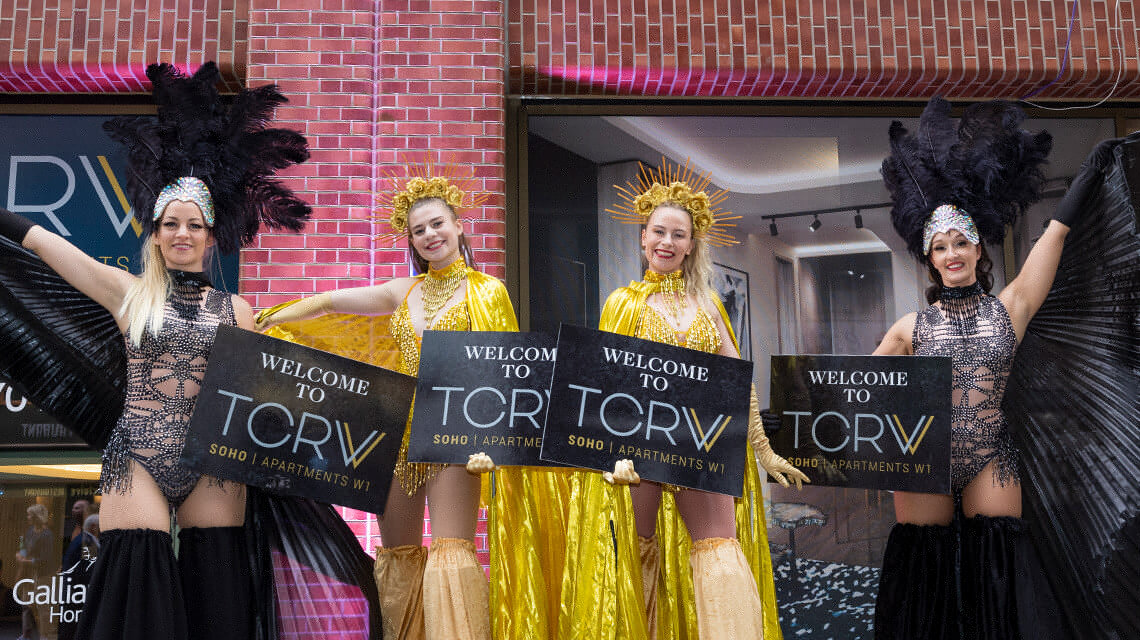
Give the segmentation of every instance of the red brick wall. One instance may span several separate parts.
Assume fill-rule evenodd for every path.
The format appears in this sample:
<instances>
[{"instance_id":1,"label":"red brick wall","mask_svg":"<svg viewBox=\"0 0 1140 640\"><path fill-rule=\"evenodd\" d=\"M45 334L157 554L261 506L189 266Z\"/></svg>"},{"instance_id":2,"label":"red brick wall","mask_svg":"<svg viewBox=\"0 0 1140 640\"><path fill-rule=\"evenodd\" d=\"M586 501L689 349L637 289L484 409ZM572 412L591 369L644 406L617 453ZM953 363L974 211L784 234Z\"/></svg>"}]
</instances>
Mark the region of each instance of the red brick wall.
<instances>
[{"instance_id":1,"label":"red brick wall","mask_svg":"<svg viewBox=\"0 0 1140 640\"><path fill-rule=\"evenodd\" d=\"M37 92L90 93L144 90L146 64L163 61L193 68L208 60L217 61L228 89L236 91L244 77L247 52L248 0L5 0L0 3L0 92Z\"/></svg>"},{"instance_id":2,"label":"red brick wall","mask_svg":"<svg viewBox=\"0 0 1140 640\"><path fill-rule=\"evenodd\" d=\"M304 235L262 234L258 246L243 253L242 287L256 307L266 307L286 299L334 287L369 283L409 274L405 244L379 243L374 238L385 226L369 221L374 191L384 187L384 177L400 166L403 158L449 160L473 167L478 190L496 194L487 207L465 213L466 232L481 268L501 277L505 261L502 199L504 174L503 141L504 50L501 0L326 0L310 11L311 0L251 0L249 85L278 82L292 102L278 113L283 120L309 137L313 158L292 172L291 187L309 195L315 206L315 220Z\"/></svg>"},{"instance_id":3,"label":"red brick wall","mask_svg":"<svg viewBox=\"0 0 1140 640\"><path fill-rule=\"evenodd\" d=\"M525 95L649 95L871 98L924 97L940 94L956 97L1019 97L1055 78L1061 67L1071 0L882 0L825 2L818 0L653 0L638 2L613 0L516 0L507 7L511 93ZM1062 80L1042 93L1042 97L1085 99L1107 95L1121 63L1121 52L1110 43L1110 25L1117 25L1110 2L1078 0L1080 14L1072 38L1072 56ZM1122 98L1140 97L1140 85L1133 81L1140 65L1134 4L1121 1L1124 75L1115 95Z\"/></svg>"}]
</instances>

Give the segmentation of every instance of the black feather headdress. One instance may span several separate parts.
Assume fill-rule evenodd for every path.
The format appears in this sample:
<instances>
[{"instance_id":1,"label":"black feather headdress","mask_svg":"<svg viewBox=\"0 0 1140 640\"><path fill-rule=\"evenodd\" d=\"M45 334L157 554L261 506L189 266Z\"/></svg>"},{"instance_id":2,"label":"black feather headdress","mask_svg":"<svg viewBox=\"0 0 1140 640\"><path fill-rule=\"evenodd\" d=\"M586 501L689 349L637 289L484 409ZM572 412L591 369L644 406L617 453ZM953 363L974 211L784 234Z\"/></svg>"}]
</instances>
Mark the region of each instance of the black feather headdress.
<instances>
[{"instance_id":1,"label":"black feather headdress","mask_svg":"<svg viewBox=\"0 0 1140 640\"><path fill-rule=\"evenodd\" d=\"M154 230L153 209L161 189L183 177L196 177L209 187L215 210L214 236L221 251L230 254L253 240L261 225L298 232L312 212L310 207L273 178L276 171L306 160L309 156L304 136L288 129L267 127L276 107L287 101L274 84L241 91L228 106L223 103L216 88L221 76L214 62L207 62L188 78L170 64L151 64L146 72L153 85L152 94L158 107L157 116L131 116L114 118L103 125L111 137L125 146L128 163L127 189L135 215L148 233Z\"/></svg>"},{"instance_id":2,"label":"black feather headdress","mask_svg":"<svg viewBox=\"0 0 1140 640\"><path fill-rule=\"evenodd\" d=\"M923 111L917 132L911 133L899 122L893 122L889 130L891 153L883 162L881 172L893 203L891 215L895 230L905 239L909 251L922 261L925 257L922 229L936 207L950 203L969 213L984 243L1001 243L1006 225L1012 223L1029 206L1040 199L1045 179L1042 167L1052 147L1052 136L1046 132L1032 134L1021 129L1026 114L1013 103L997 101L975 104L967 108L957 125L951 120L949 102L935 96Z\"/></svg>"}]
</instances>

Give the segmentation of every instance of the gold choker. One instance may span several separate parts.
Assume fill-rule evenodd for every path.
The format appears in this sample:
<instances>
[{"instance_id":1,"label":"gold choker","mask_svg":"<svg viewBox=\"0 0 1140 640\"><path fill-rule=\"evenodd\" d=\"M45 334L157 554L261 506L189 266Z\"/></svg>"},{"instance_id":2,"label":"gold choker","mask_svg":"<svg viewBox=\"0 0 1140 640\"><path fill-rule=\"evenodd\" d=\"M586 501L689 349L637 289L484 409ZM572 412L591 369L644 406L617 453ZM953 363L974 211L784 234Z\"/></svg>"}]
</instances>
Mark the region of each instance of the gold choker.
<instances>
[{"instance_id":1,"label":"gold choker","mask_svg":"<svg viewBox=\"0 0 1140 640\"><path fill-rule=\"evenodd\" d=\"M430 329L435 316L453 296L461 284L467 277L467 267L464 260L460 257L443 269L437 270L430 268L423 281L422 288L422 299L425 321L425 329Z\"/></svg>"},{"instance_id":2,"label":"gold choker","mask_svg":"<svg viewBox=\"0 0 1140 640\"><path fill-rule=\"evenodd\" d=\"M659 274L650 270L645 271L644 281L658 285L657 291L661 297L676 325L680 326L681 320L687 308L687 302L685 282L682 269L666 274Z\"/></svg>"}]
</instances>

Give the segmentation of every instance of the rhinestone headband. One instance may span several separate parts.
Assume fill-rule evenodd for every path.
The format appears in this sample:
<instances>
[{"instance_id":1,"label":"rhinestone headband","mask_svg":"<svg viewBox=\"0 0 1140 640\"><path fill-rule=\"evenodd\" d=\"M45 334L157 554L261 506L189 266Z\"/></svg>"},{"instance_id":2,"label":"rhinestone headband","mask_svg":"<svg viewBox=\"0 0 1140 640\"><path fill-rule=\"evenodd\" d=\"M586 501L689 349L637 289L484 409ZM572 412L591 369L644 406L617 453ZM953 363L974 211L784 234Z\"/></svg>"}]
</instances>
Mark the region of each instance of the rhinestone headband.
<instances>
[{"instance_id":1,"label":"rhinestone headband","mask_svg":"<svg viewBox=\"0 0 1140 640\"><path fill-rule=\"evenodd\" d=\"M209 189L200 179L192 177L180 177L175 183L167 185L162 189L155 203L153 214L153 219L158 220L169 204L176 200L196 204L202 212L206 225L212 228L214 224L214 206Z\"/></svg>"},{"instance_id":2,"label":"rhinestone headband","mask_svg":"<svg viewBox=\"0 0 1140 640\"><path fill-rule=\"evenodd\" d=\"M923 244L924 254L929 255L934 235L947 232L953 229L958 229L972 244L980 244L980 237L976 226L972 218L966 212L951 204L944 204L936 208L924 226Z\"/></svg>"}]
</instances>

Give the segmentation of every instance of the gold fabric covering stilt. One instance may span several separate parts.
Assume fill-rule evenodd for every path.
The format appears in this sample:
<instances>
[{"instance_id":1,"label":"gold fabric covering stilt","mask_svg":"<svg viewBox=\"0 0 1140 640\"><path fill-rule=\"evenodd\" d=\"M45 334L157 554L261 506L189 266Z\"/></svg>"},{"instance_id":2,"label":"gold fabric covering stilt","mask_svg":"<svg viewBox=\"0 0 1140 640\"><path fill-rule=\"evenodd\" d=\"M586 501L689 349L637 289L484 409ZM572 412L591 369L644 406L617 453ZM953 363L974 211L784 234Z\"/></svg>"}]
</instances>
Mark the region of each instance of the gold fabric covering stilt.
<instances>
[{"instance_id":1,"label":"gold fabric covering stilt","mask_svg":"<svg viewBox=\"0 0 1140 640\"><path fill-rule=\"evenodd\" d=\"M657 609L659 558L656 536L646 538L639 535L638 540L642 573L642 584L644 597L648 637L651 640L657 639Z\"/></svg>"},{"instance_id":2,"label":"gold fabric covering stilt","mask_svg":"<svg viewBox=\"0 0 1140 640\"><path fill-rule=\"evenodd\" d=\"M474 543L468 539L443 538L432 541L423 578L424 621L428 640L490 640L490 631L489 587L487 578L476 557Z\"/></svg>"},{"instance_id":3,"label":"gold fabric covering stilt","mask_svg":"<svg viewBox=\"0 0 1140 640\"><path fill-rule=\"evenodd\" d=\"M428 554L426 548L418 545L405 545L392 548L377 547L374 575L379 593L381 614L383 621L383 638L395 640L424 640L423 578Z\"/></svg>"},{"instance_id":4,"label":"gold fabric covering stilt","mask_svg":"<svg viewBox=\"0 0 1140 640\"><path fill-rule=\"evenodd\" d=\"M757 640L763 638L764 626L762 605L752 572L737 540L726 538L706 538L693 543L690 559L693 575L699 638L716 638L720 640Z\"/></svg>"}]
</instances>

